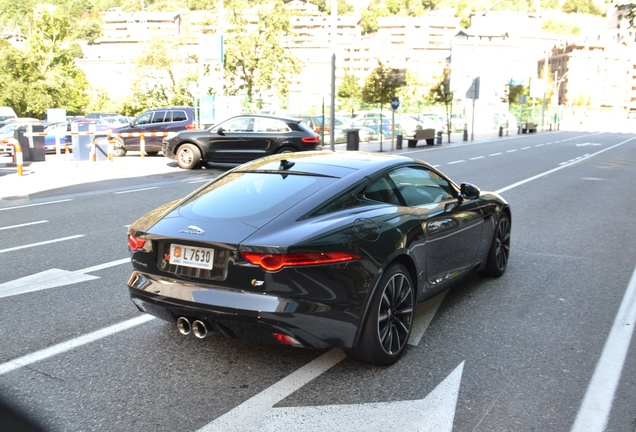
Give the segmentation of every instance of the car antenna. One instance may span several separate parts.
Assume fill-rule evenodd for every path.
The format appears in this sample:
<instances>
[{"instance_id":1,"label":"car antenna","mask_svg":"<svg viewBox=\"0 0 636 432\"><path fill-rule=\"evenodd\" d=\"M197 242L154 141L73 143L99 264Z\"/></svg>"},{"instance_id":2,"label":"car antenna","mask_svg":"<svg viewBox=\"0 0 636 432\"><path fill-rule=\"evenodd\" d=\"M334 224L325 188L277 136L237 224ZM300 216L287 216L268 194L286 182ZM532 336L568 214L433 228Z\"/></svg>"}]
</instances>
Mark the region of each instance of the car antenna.
<instances>
[{"instance_id":1,"label":"car antenna","mask_svg":"<svg viewBox=\"0 0 636 432\"><path fill-rule=\"evenodd\" d=\"M287 170L293 167L296 164L293 162L291 162L285 159L284 159L280 161L279 170Z\"/></svg>"}]
</instances>

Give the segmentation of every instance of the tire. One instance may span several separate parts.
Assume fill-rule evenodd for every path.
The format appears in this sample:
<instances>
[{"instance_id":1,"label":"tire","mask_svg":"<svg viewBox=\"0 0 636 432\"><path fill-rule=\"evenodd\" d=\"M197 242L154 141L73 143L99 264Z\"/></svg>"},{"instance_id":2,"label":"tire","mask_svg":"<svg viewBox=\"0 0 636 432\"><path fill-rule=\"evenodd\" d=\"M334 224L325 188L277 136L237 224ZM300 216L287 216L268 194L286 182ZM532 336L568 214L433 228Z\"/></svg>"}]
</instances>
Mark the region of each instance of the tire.
<instances>
[{"instance_id":1,"label":"tire","mask_svg":"<svg viewBox=\"0 0 636 432\"><path fill-rule=\"evenodd\" d=\"M178 147L176 155L176 158L178 166L183 169L195 169L200 165L201 161L201 153L198 147L194 146L196 145L186 143Z\"/></svg>"},{"instance_id":2,"label":"tire","mask_svg":"<svg viewBox=\"0 0 636 432\"><path fill-rule=\"evenodd\" d=\"M281 154L294 153L296 150L294 148L286 146L283 146L276 151L277 154Z\"/></svg>"},{"instance_id":3,"label":"tire","mask_svg":"<svg viewBox=\"0 0 636 432\"><path fill-rule=\"evenodd\" d=\"M503 212L499 218L491 246L488 255L487 261L483 273L488 276L497 277L501 276L506 270L509 258L510 249L511 227L511 222L509 216Z\"/></svg>"},{"instance_id":4,"label":"tire","mask_svg":"<svg viewBox=\"0 0 636 432\"><path fill-rule=\"evenodd\" d=\"M392 364L398 360L404 351L410 335L414 316L415 293L411 277L407 269L403 265L394 264L385 271L376 290L373 295L367 315L364 320L361 335L357 346L346 351L347 355L352 359L373 365L384 366Z\"/></svg>"},{"instance_id":5,"label":"tire","mask_svg":"<svg viewBox=\"0 0 636 432\"><path fill-rule=\"evenodd\" d=\"M113 156L116 157L122 157L126 155L127 151L125 147L123 139L120 137L115 137L114 140Z\"/></svg>"},{"instance_id":6,"label":"tire","mask_svg":"<svg viewBox=\"0 0 636 432\"><path fill-rule=\"evenodd\" d=\"M157 151L145 151L146 155L152 157L157 156L159 152Z\"/></svg>"}]
</instances>

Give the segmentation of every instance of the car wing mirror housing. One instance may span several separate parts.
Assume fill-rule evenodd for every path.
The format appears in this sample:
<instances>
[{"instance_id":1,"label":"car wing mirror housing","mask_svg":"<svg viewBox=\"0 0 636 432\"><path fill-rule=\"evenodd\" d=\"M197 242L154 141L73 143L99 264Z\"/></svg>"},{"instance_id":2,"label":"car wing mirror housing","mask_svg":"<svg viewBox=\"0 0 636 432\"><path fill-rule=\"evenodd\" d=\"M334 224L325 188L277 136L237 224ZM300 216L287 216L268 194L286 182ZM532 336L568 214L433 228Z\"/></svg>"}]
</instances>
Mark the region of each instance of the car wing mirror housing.
<instances>
[{"instance_id":1,"label":"car wing mirror housing","mask_svg":"<svg viewBox=\"0 0 636 432\"><path fill-rule=\"evenodd\" d=\"M217 134L221 135L225 135L225 130L221 127L219 127L216 131Z\"/></svg>"},{"instance_id":2,"label":"car wing mirror housing","mask_svg":"<svg viewBox=\"0 0 636 432\"><path fill-rule=\"evenodd\" d=\"M476 186L470 183L462 183L460 187L461 192L461 196L465 199L475 199L479 198L480 194L480 189Z\"/></svg>"}]
</instances>

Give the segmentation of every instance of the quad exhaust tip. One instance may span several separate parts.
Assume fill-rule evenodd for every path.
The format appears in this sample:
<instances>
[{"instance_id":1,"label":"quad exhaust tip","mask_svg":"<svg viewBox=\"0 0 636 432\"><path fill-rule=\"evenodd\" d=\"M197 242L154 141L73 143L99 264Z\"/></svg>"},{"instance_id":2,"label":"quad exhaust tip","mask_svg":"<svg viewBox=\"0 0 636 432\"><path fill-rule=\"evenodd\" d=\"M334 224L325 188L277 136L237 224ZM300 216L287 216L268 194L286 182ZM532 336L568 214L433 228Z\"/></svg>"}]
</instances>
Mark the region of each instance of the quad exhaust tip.
<instances>
[{"instance_id":1,"label":"quad exhaust tip","mask_svg":"<svg viewBox=\"0 0 636 432\"><path fill-rule=\"evenodd\" d=\"M177 328L180 334L185 335L187 335L191 333L192 329L192 327L188 319L184 317L179 317L177 320Z\"/></svg>"}]
</instances>

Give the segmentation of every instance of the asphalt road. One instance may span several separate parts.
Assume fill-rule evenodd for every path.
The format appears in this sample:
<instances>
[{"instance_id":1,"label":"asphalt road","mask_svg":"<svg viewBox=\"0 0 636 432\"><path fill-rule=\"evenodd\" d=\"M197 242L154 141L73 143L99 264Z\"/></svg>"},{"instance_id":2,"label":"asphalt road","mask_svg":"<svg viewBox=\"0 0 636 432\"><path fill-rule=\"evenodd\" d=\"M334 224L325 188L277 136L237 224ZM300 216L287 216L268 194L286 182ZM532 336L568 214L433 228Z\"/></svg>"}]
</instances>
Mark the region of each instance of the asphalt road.
<instances>
[{"instance_id":1,"label":"asphalt road","mask_svg":"<svg viewBox=\"0 0 636 432\"><path fill-rule=\"evenodd\" d=\"M47 429L63 431L217 431L283 430L402 431L634 431L636 414L636 356L630 344L636 311L635 288L636 246L634 240L636 138L633 134L561 131L479 143L460 143L398 151L430 162L456 181L470 181L484 190L500 191L512 206L512 250L508 270L499 280L470 275L445 294L433 299L417 314L417 328L403 359L389 368L377 368L350 361L339 350L321 351L263 345L211 336L202 341L178 334L176 326L140 314L128 298L126 282L131 270L126 244L126 226L152 208L189 193L223 168L161 177L161 183L132 179L104 182L84 195L77 186L37 195L38 205L0 208L0 396L44 423ZM55 203L56 196L72 197Z\"/></svg>"}]
</instances>

